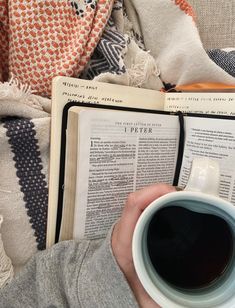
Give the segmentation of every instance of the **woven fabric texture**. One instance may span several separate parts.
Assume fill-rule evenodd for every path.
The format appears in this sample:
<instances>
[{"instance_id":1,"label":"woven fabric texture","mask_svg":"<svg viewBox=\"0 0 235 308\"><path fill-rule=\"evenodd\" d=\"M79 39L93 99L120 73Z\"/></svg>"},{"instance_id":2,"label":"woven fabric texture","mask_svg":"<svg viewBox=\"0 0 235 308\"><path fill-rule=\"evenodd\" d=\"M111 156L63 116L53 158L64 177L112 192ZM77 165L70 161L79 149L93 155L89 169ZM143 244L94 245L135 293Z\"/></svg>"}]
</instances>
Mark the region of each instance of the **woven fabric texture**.
<instances>
[{"instance_id":1,"label":"woven fabric texture","mask_svg":"<svg viewBox=\"0 0 235 308\"><path fill-rule=\"evenodd\" d=\"M192 6L195 12L196 16L196 22L198 26L199 31L202 42L205 49L220 48L225 48L234 47L235 39L235 0L223 0L225 1L217 0L187 0Z\"/></svg>"}]
</instances>

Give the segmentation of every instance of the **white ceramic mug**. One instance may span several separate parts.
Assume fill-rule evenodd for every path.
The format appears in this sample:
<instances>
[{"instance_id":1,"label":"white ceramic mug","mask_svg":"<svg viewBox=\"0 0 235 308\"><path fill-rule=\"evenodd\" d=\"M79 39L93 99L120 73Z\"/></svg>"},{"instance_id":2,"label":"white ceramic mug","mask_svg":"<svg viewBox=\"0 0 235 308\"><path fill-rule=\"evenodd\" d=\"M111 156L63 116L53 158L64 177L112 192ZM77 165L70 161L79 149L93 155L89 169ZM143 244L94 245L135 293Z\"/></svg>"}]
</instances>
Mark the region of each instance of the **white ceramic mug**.
<instances>
[{"instance_id":1,"label":"white ceramic mug","mask_svg":"<svg viewBox=\"0 0 235 308\"><path fill-rule=\"evenodd\" d=\"M182 307L199 308L210 308L214 307L225 308L231 308L235 307L235 259L234 255L235 237L235 209L232 204L218 197L219 181L220 174L218 165L216 162L206 158L193 159L192 167L188 183L184 191L174 192L165 195L152 202L141 215L136 225L133 237L132 248L134 265L138 276L143 286L150 296L163 308L178 308ZM225 275L209 287L192 290L182 290L173 286L167 281L160 276L153 266L148 253L147 243L147 234L150 222L152 218L160 209L177 204L191 211L199 213L215 215L225 220L231 230L233 251Z\"/></svg>"}]
</instances>

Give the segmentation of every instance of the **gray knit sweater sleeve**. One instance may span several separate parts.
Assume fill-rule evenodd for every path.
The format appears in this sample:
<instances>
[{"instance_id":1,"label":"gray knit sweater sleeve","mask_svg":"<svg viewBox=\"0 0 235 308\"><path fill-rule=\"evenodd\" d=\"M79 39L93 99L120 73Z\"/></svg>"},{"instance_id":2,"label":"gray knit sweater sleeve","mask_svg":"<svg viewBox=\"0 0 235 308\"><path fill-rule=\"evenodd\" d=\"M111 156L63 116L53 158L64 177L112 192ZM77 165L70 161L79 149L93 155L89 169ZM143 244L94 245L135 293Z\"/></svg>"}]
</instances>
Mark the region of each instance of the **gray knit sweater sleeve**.
<instances>
[{"instance_id":1,"label":"gray knit sweater sleeve","mask_svg":"<svg viewBox=\"0 0 235 308\"><path fill-rule=\"evenodd\" d=\"M18 307L23 308L34 307L41 307L56 308L63 307L110 308L136 308L138 305L123 274L119 268L112 253L110 242L111 230L105 240L83 241L79 243L74 241L66 241L55 245L51 248L35 255L32 259L17 277L7 286L0 291L0 308Z\"/></svg>"}]
</instances>

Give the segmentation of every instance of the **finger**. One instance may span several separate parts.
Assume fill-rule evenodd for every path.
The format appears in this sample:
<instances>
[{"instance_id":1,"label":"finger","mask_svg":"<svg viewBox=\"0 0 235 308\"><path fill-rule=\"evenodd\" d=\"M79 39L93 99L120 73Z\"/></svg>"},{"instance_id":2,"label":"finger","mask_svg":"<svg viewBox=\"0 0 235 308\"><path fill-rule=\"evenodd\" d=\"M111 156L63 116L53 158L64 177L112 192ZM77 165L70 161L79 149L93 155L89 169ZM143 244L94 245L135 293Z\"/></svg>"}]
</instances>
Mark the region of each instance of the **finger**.
<instances>
[{"instance_id":1,"label":"finger","mask_svg":"<svg viewBox=\"0 0 235 308\"><path fill-rule=\"evenodd\" d=\"M153 201L163 195L167 193L175 191L175 188L169 185L165 184L155 184L144 188L129 195L121 217L119 224L119 238L125 242L130 245L136 223L144 209Z\"/></svg>"}]
</instances>

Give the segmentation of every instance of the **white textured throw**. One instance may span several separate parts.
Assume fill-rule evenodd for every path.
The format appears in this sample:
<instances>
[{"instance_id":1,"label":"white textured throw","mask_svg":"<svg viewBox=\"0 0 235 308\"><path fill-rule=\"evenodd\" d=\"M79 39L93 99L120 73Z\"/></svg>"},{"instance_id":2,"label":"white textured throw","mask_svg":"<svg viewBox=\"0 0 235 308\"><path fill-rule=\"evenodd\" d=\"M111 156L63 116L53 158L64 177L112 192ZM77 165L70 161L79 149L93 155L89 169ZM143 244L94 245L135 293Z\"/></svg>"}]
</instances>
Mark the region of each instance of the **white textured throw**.
<instances>
[{"instance_id":1,"label":"white textured throw","mask_svg":"<svg viewBox=\"0 0 235 308\"><path fill-rule=\"evenodd\" d=\"M10 282L13 277L14 273L12 263L10 259L6 254L3 244L1 234L0 235L0 288L4 286L8 283ZM3 218L0 214L0 228L3 221Z\"/></svg>"},{"instance_id":2,"label":"white textured throw","mask_svg":"<svg viewBox=\"0 0 235 308\"><path fill-rule=\"evenodd\" d=\"M49 149L50 121L50 100L35 95L31 92L30 88L20 84L16 79L12 79L8 82L0 83L0 116L1 120L0 127L0 172L1 176L0 185L0 214L3 218L4 222L1 227L1 242L4 246L4 250L14 266L14 272L16 273L38 249L45 249L45 233L47 214L47 184ZM4 264L1 259L0 267Z\"/></svg>"},{"instance_id":3,"label":"white textured throw","mask_svg":"<svg viewBox=\"0 0 235 308\"><path fill-rule=\"evenodd\" d=\"M232 56L234 59L234 50L224 59L218 50L215 57L210 51L209 56L202 43L198 29L197 17L195 17L193 8L184 0L155 0L146 2L146 0L124 0L125 7L128 19L121 15L119 9L113 18L117 26L116 36L121 35L126 39L126 46L122 50L126 70L122 69L116 74L110 71L96 76L96 80L107 82L120 83L132 86L137 86L159 90L164 86L166 90L175 86L180 86L195 83L221 83L231 85L235 85L234 71L234 67L225 68L224 62L231 61ZM97 69L99 62L93 60L93 73ZM212 18L206 23L209 25L213 22ZM134 45L133 41L137 42L139 48ZM215 35L218 33L208 33L208 35ZM232 46L223 46L234 48L234 41ZM208 0L203 6L209 5ZM223 15L219 9L219 15ZM115 58L114 54L110 59ZM216 5L213 9L217 10Z\"/></svg>"}]
</instances>

